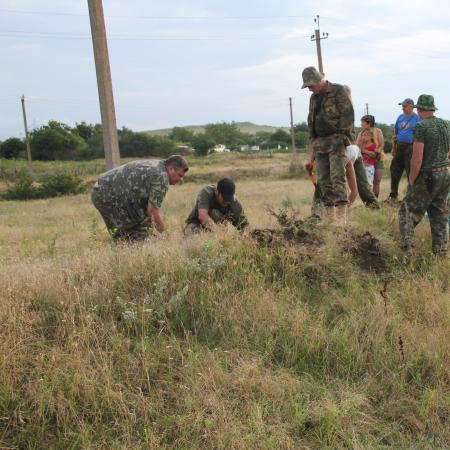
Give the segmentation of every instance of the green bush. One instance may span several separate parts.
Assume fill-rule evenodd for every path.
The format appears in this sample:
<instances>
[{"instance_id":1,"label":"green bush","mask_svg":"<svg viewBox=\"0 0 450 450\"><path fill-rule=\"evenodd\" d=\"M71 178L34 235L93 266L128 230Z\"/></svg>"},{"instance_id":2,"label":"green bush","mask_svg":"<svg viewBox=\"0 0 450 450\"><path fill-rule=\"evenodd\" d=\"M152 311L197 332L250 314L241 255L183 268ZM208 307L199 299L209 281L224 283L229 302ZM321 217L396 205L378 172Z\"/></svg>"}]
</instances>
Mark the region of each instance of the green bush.
<instances>
[{"instance_id":1,"label":"green bush","mask_svg":"<svg viewBox=\"0 0 450 450\"><path fill-rule=\"evenodd\" d=\"M43 177L41 187L40 185L39 190L40 198L56 197L57 196L75 194L81 193L83 189L81 185L82 181L80 178L67 174L62 173L62 174L51 175L47 175Z\"/></svg>"},{"instance_id":2,"label":"green bush","mask_svg":"<svg viewBox=\"0 0 450 450\"><path fill-rule=\"evenodd\" d=\"M3 199L8 200L26 200L47 198L80 193L84 190L81 185L82 181L80 178L67 174L45 175L40 182L37 182L27 173L21 175L15 183L9 186L3 195Z\"/></svg>"},{"instance_id":3,"label":"green bush","mask_svg":"<svg viewBox=\"0 0 450 450\"><path fill-rule=\"evenodd\" d=\"M29 174L22 174L15 183L9 186L6 191L3 195L3 198L7 200L27 200L37 198L37 193L38 191L35 185L33 180Z\"/></svg>"}]
</instances>

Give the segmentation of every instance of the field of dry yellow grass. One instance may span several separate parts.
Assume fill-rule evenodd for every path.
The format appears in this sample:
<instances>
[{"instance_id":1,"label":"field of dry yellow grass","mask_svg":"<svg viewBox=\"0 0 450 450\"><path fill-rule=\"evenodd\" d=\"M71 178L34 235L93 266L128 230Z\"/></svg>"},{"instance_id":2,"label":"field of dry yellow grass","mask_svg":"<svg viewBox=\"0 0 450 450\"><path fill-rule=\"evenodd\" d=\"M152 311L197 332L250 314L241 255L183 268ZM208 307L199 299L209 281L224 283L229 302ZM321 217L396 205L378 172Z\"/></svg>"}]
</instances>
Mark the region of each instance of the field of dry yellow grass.
<instances>
[{"instance_id":1,"label":"field of dry yellow grass","mask_svg":"<svg viewBox=\"0 0 450 450\"><path fill-rule=\"evenodd\" d=\"M290 155L256 156L224 155L203 160L194 158L187 182L170 188L162 209L169 230L139 246L113 245L88 194L23 202L0 201L0 449L443 449L449 446L450 376L450 313L449 258L436 260L430 252L429 224L425 221L417 228L415 253L407 259L398 248L397 209L384 205L380 211L367 210L358 202L351 210L347 229L305 223L305 231L317 240L310 244L294 240L265 242L226 228L188 240L182 237L183 223L201 186L225 174L237 178L237 193L254 229L283 230L269 209L296 209L300 218L308 217L313 188L301 169L292 169ZM64 164L64 170L73 170L90 185L102 167L101 161L88 165ZM9 163L1 168L5 184L18 169ZM55 170L53 163L40 163L35 171ZM389 186L386 172L381 197L386 198ZM369 270L370 258L379 258L375 270Z\"/></svg>"}]
</instances>

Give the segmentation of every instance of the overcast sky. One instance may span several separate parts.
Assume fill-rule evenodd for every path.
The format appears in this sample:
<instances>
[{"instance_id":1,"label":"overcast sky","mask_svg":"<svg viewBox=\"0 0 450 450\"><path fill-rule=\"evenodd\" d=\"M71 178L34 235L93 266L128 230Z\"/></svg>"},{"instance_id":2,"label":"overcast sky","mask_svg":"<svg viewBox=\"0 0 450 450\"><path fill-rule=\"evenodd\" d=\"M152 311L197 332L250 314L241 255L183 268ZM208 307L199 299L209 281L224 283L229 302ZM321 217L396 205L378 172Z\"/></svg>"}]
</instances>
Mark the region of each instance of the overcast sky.
<instances>
[{"instance_id":1,"label":"overcast sky","mask_svg":"<svg viewBox=\"0 0 450 450\"><path fill-rule=\"evenodd\" d=\"M126 126L134 131L227 121L244 121L277 126L289 126L289 97L293 98L294 122L306 121L309 91L300 89L302 68L317 64L315 43L309 40L315 29L314 16L319 13L321 31L329 33L329 38L321 42L326 79L351 86L357 119L364 113L365 104L369 103L369 111L379 122L392 123L401 111L397 103L407 97L417 98L420 93L434 94L440 117L450 119L450 90L447 78L450 74L450 3L445 0L395 2L385 0L365 1L240 0L171 0L151 2L147 0L103 0L118 126ZM48 1L44 0L0 0L0 139L24 135L20 98L23 93L26 98L29 127L34 128L54 119L72 126L77 122L100 123L100 116L87 1L83 0Z\"/></svg>"}]
</instances>

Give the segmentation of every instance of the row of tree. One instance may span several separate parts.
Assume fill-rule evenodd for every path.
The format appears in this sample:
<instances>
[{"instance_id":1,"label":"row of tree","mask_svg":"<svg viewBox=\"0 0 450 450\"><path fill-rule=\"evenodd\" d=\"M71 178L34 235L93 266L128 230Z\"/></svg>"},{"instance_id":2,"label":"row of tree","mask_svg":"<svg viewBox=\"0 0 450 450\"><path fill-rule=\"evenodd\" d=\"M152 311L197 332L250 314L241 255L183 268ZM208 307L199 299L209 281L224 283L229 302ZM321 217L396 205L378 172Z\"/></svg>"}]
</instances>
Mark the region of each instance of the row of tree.
<instances>
[{"instance_id":1,"label":"row of tree","mask_svg":"<svg viewBox=\"0 0 450 450\"><path fill-rule=\"evenodd\" d=\"M203 132L195 133L186 127L174 127L167 136L155 136L145 132L135 132L125 127L118 130L119 145L121 157L164 157L177 152L177 145L182 144L193 147L198 155L206 155L217 144L223 144L232 150L240 150L243 145L256 145L263 149L291 148L291 135L280 128L273 133L263 131L253 134L241 132L235 122L206 125ZM30 139L33 159L40 160L88 160L104 157L102 133L102 128L100 124L89 124L85 122L77 123L74 128L57 121L50 121L46 124L30 132ZM25 157L25 142L21 139L13 137L0 143L0 157L9 159ZM297 148L305 148L309 142L307 126L305 122L295 125L295 139ZM391 127L384 125L378 125L388 139L392 134Z\"/></svg>"}]
</instances>

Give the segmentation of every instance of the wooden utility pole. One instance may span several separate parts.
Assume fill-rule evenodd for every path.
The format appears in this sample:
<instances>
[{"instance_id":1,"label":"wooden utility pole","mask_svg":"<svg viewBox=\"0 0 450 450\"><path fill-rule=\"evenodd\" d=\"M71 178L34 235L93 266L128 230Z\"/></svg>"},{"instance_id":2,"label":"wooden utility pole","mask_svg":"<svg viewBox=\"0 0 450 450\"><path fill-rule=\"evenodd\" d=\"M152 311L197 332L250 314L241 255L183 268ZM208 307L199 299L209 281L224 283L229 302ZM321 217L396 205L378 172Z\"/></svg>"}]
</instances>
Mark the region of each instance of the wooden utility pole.
<instances>
[{"instance_id":1,"label":"wooden utility pole","mask_svg":"<svg viewBox=\"0 0 450 450\"><path fill-rule=\"evenodd\" d=\"M119 151L116 120L111 76L105 26L102 2L102 0L88 0L91 29L97 79L102 124L104 148L107 168L109 170L120 164L120 155Z\"/></svg>"},{"instance_id":2,"label":"wooden utility pole","mask_svg":"<svg viewBox=\"0 0 450 450\"><path fill-rule=\"evenodd\" d=\"M321 40L328 38L328 33L324 33L320 34L320 24L319 19L320 19L319 15L316 15L314 19L317 25L317 27L315 30L315 34L311 36L311 41L315 41L316 42L316 46L318 61L318 68L320 73L322 74L324 73L323 68L322 56L321 51Z\"/></svg>"},{"instance_id":3,"label":"wooden utility pole","mask_svg":"<svg viewBox=\"0 0 450 450\"><path fill-rule=\"evenodd\" d=\"M295 136L293 118L292 99L293 98L289 97L290 113L291 134L292 150L293 156L295 159L296 152L297 154L295 143Z\"/></svg>"},{"instance_id":4,"label":"wooden utility pole","mask_svg":"<svg viewBox=\"0 0 450 450\"><path fill-rule=\"evenodd\" d=\"M21 100L23 116L25 135L26 146L27 152L27 157L29 168L31 169L32 164L31 149L28 130L26 113L25 104L25 97L26 96L22 95Z\"/></svg>"}]
</instances>

